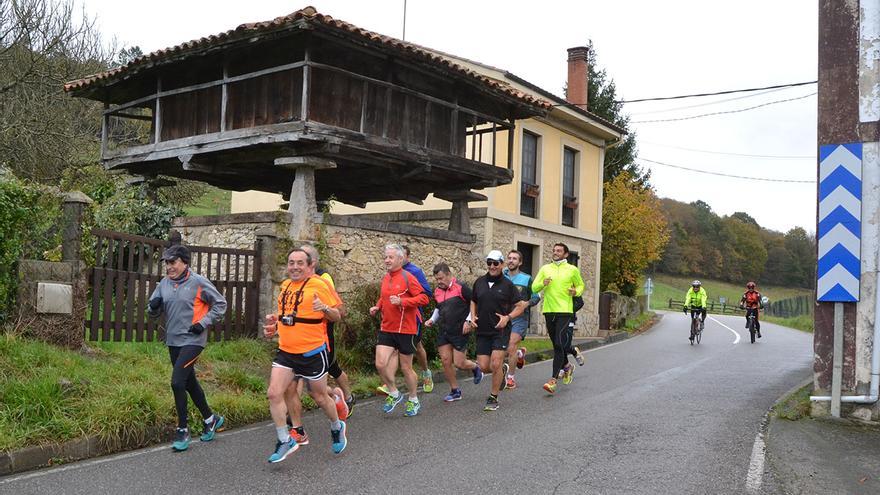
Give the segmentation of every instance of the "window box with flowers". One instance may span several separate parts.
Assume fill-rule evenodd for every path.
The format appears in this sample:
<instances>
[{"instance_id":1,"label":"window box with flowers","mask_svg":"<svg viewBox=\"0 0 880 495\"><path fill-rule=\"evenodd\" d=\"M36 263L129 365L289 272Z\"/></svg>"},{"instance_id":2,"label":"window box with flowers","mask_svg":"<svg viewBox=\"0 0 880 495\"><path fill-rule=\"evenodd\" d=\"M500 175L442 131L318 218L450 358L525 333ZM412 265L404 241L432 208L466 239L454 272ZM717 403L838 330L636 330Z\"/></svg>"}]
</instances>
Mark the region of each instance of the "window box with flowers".
<instances>
[{"instance_id":1,"label":"window box with flowers","mask_svg":"<svg viewBox=\"0 0 880 495\"><path fill-rule=\"evenodd\" d=\"M538 198L540 194L540 186L538 185L523 183L523 194L529 197L534 198Z\"/></svg>"},{"instance_id":2,"label":"window box with flowers","mask_svg":"<svg viewBox=\"0 0 880 495\"><path fill-rule=\"evenodd\" d=\"M578 206L578 201L576 197L572 197L566 196L564 197L563 206L566 208L572 209L576 209Z\"/></svg>"}]
</instances>

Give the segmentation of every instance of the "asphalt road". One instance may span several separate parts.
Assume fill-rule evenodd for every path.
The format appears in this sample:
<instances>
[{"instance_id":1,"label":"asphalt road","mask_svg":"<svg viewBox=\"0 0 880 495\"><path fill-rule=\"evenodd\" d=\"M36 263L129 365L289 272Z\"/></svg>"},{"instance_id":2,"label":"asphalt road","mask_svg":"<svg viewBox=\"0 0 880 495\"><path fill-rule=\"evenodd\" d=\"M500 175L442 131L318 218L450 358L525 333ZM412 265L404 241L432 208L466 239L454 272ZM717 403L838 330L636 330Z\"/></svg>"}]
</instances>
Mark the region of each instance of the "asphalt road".
<instances>
[{"instance_id":1,"label":"asphalt road","mask_svg":"<svg viewBox=\"0 0 880 495\"><path fill-rule=\"evenodd\" d=\"M416 418L404 418L401 407L389 416L381 412L379 401L361 401L349 423L349 447L338 457L331 452L328 421L319 414L308 414L304 421L312 441L279 465L265 462L275 446L274 430L268 423L229 430L208 445L196 441L186 453L173 453L167 445L0 479L0 494L60 493L81 494L108 493L417 493L714 493L773 492L769 479L761 486L746 482L759 423L773 401L811 374L811 335L765 323L762 340L750 345L742 317L717 317L707 320L701 345L688 345L688 318L680 313L668 313L649 333L588 352L586 365L576 370L574 382L549 397L540 387L550 374L551 362L533 363L517 373L519 389L502 393L500 410L490 413L482 411L489 384L463 383L464 400L449 404L441 402L446 389L440 384L433 394L422 394L422 413Z\"/></svg>"}]
</instances>

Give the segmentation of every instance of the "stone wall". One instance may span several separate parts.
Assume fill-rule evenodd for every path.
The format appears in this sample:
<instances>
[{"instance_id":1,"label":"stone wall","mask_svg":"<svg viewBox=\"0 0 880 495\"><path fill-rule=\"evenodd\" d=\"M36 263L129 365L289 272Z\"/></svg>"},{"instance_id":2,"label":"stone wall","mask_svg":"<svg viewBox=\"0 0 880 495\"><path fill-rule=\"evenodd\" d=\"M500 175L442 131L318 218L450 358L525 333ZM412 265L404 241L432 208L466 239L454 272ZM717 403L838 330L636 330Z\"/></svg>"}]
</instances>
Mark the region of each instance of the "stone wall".
<instances>
[{"instance_id":1,"label":"stone wall","mask_svg":"<svg viewBox=\"0 0 880 495\"><path fill-rule=\"evenodd\" d=\"M253 249L256 239L256 232L266 227L277 228L286 217L286 213L281 211L273 212L245 213L225 215L190 217L179 217L174 220L173 227L180 232L185 244L240 249ZM282 231L286 231L286 225L284 227Z\"/></svg>"}]
</instances>

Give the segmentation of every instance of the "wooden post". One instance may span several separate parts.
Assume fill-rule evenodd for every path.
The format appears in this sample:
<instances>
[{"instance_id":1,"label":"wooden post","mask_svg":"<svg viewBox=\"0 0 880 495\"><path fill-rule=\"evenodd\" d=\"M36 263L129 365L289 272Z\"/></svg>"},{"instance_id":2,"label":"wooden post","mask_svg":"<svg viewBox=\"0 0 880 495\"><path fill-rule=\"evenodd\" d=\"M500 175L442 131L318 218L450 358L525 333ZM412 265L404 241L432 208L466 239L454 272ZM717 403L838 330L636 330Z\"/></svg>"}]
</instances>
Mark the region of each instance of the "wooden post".
<instances>
[{"instance_id":1,"label":"wooden post","mask_svg":"<svg viewBox=\"0 0 880 495\"><path fill-rule=\"evenodd\" d=\"M108 141L108 128L110 115L103 113L102 116L101 155L102 158L105 155L107 147ZM105 101L104 106L105 113L109 107L109 103Z\"/></svg>"},{"instance_id":2,"label":"wooden post","mask_svg":"<svg viewBox=\"0 0 880 495\"><path fill-rule=\"evenodd\" d=\"M228 62L224 57L223 70L223 82L221 88L221 105L220 128L220 132L225 132L226 130L227 102L228 104L228 85L227 81L228 77Z\"/></svg>"},{"instance_id":3,"label":"wooden post","mask_svg":"<svg viewBox=\"0 0 880 495\"><path fill-rule=\"evenodd\" d=\"M160 102L161 100L160 95L162 88L161 81L161 77L157 75L157 89L155 101L155 107L154 116L155 122L154 131L155 129L154 145L159 143L161 140L161 107Z\"/></svg>"},{"instance_id":4,"label":"wooden post","mask_svg":"<svg viewBox=\"0 0 880 495\"><path fill-rule=\"evenodd\" d=\"M510 126L508 129L508 147L507 166L508 170L513 170L513 161L514 139L514 134L515 126L513 122L510 122Z\"/></svg>"},{"instance_id":5,"label":"wooden post","mask_svg":"<svg viewBox=\"0 0 880 495\"><path fill-rule=\"evenodd\" d=\"M359 128L360 132L364 133L367 109L368 82L364 79L362 87L362 93L361 112Z\"/></svg>"},{"instance_id":6,"label":"wooden post","mask_svg":"<svg viewBox=\"0 0 880 495\"><path fill-rule=\"evenodd\" d=\"M495 166L496 164L497 140L497 125L494 121L492 124L492 165Z\"/></svg>"},{"instance_id":7,"label":"wooden post","mask_svg":"<svg viewBox=\"0 0 880 495\"><path fill-rule=\"evenodd\" d=\"M304 62L306 63L303 68L303 85L301 105L301 121L307 121L309 114L308 109L310 97L310 78L311 80L310 51L309 46L310 40L307 40L304 52Z\"/></svg>"}]
</instances>

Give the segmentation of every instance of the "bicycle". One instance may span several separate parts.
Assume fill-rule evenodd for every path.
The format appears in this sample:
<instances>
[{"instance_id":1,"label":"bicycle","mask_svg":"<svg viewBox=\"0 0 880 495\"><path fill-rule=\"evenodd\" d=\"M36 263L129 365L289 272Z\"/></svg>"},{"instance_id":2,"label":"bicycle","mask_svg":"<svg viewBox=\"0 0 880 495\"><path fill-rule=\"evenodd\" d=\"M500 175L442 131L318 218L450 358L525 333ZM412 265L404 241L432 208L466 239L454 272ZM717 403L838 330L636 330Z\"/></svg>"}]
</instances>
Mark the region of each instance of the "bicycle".
<instances>
[{"instance_id":1,"label":"bicycle","mask_svg":"<svg viewBox=\"0 0 880 495\"><path fill-rule=\"evenodd\" d=\"M758 332L756 325L757 324L756 317L757 308L750 308L746 309L747 313L746 317L747 317L748 324L747 326L750 333L750 340L753 345L756 340L756 335Z\"/></svg>"},{"instance_id":2,"label":"bicycle","mask_svg":"<svg viewBox=\"0 0 880 495\"><path fill-rule=\"evenodd\" d=\"M700 318L702 308L690 308L691 316L690 341L692 346L695 342L699 344L701 340L702 328L702 321ZM689 308L684 307L685 314L687 314Z\"/></svg>"}]
</instances>

